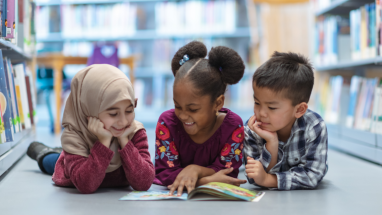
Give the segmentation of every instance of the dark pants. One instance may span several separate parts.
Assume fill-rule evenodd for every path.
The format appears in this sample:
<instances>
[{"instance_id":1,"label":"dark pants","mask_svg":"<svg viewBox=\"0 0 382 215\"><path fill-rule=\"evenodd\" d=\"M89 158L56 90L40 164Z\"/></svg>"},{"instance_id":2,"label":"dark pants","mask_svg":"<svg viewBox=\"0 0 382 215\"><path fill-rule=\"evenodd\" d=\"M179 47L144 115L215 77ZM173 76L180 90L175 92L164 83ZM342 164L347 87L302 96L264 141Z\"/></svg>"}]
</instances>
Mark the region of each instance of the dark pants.
<instances>
[{"instance_id":1,"label":"dark pants","mask_svg":"<svg viewBox=\"0 0 382 215\"><path fill-rule=\"evenodd\" d=\"M48 174L53 175L55 169L55 165L60 155L59 153L52 153L47 155L46 155L43 159L42 163L45 170Z\"/></svg>"}]
</instances>

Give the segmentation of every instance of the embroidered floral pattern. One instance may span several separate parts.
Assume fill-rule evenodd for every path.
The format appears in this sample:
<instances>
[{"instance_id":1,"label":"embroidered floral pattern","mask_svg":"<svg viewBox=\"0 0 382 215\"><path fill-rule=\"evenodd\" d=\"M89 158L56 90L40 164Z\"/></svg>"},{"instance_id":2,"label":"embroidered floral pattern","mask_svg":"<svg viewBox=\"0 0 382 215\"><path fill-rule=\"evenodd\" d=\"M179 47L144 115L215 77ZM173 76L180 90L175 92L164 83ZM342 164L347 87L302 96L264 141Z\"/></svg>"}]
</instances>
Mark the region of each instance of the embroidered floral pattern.
<instances>
[{"instance_id":1,"label":"embroidered floral pattern","mask_svg":"<svg viewBox=\"0 0 382 215\"><path fill-rule=\"evenodd\" d=\"M165 140L169 138L170 137L170 133L168 129L164 124L164 122L160 123L157 123L156 131L156 135L158 139L163 140Z\"/></svg>"},{"instance_id":2,"label":"embroidered floral pattern","mask_svg":"<svg viewBox=\"0 0 382 215\"><path fill-rule=\"evenodd\" d=\"M171 152L175 155L178 155L179 154L175 146L174 142L173 140L170 144L170 148Z\"/></svg>"},{"instance_id":3,"label":"embroidered floral pattern","mask_svg":"<svg viewBox=\"0 0 382 215\"><path fill-rule=\"evenodd\" d=\"M243 157L242 153L243 147L242 141L244 140L244 127L240 125L239 126L232 134L232 140L235 142L230 144L228 143L227 142L221 151L221 160L226 162L225 168L229 168L233 165L232 161L235 160L237 162L241 161Z\"/></svg>"},{"instance_id":4,"label":"embroidered floral pattern","mask_svg":"<svg viewBox=\"0 0 382 215\"><path fill-rule=\"evenodd\" d=\"M232 134L232 140L235 142L241 143L244 139L244 127L239 125L239 129L238 127Z\"/></svg>"},{"instance_id":5,"label":"embroidered floral pattern","mask_svg":"<svg viewBox=\"0 0 382 215\"><path fill-rule=\"evenodd\" d=\"M222 157L223 156L226 156L230 153L231 149L231 145L227 143L226 143L224 147L221 152Z\"/></svg>"},{"instance_id":6,"label":"embroidered floral pattern","mask_svg":"<svg viewBox=\"0 0 382 215\"><path fill-rule=\"evenodd\" d=\"M176 148L174 141L169 142L167 139L170 138L170 133L168 129L164 124L164 122L160 123L157 123L156 134L157 139L156 142L157 153L155 157L156 161L158 159L162 159L166 156L168 160L167 165L171 168L175 166L174 164L174 160L178 159L179 154Z\"/></svg>"}]
</instances>

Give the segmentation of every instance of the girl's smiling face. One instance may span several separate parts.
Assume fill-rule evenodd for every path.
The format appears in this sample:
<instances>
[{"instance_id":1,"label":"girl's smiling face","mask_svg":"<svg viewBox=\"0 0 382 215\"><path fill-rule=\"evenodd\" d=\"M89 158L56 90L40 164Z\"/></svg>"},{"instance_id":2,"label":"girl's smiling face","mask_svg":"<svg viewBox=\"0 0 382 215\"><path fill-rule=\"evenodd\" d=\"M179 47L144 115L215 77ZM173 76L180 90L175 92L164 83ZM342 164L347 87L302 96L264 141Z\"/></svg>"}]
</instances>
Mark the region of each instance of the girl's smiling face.
<instances>
[{"instance_id":1,"label":"girl's smiling face","mask_svg":"<svg viewBox=\"0 0 382 215\"><path fill-rule=\"evenodd\" d=\"M196 91L190 82L186 80L186 78L179 81L174 84L173 96L175 107L175 114L182 123L185 130L190 136L193 140L201 138L201 137L209 134L214 127L216 120L216 116L217 110L221 109L224 103L215 102L211 102L211 97L208 95L201 96L196 93Z\"/></svg>"},{"instance_id":2,"label":"girl's smiling face","mask_svg":"<svg viewBox=\"0 0 382 215\"><path fill-rule=\"evenodd\" d=\"M134 104L132 104L130 100L123 100L119 102L118 102L106 110L101 112L98 117L100 121L104 124L105 129L110 131L114 137L118 137L124 133L125 129L129 127L134 120L135 116L134 107L135 109L137 99L136 99Z\"/></svg>"}]
</instances>

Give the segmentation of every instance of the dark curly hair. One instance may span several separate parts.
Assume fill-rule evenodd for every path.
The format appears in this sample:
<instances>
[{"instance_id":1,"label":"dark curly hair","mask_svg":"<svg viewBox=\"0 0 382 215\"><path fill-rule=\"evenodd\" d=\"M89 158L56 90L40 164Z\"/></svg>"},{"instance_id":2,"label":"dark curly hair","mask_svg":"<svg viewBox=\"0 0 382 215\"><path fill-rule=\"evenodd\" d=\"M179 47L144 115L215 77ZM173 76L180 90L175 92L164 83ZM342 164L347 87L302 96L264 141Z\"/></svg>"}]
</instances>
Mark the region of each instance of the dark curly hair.
<instances>
[{"instance_id":1,"label":"dark curly hair","mask_svg":"<svg viewBox=\"0 0 382 215\"><path fill-rule=\"evenodd\" d=\"M175 77L174 85L181 79L186 78L191 82L200 95L210 95L213 103L220 95L224 95L228 84L232 85L238 83L243 76L245 68L243 61L236 51L227 47L221 46L213 47L209 53L208 59L204 59L207 55L207 47L202 43L197 41L193 41L180 48L173 57L171 65L172 71ZM179 62L187 54L190 59L181 66Z\"/></svg>"},{"instance_id":2,"label":"dark curly hair","mask_svg":"<svg viewBox=\"0 0 382 215\"><path fill-rule=\"evenodd\" d=\"M282 96L284 96L292 101L292 105L294 106L302 102L308 103L312 90L314 82L313 66L306 57L300 54L290 52L284 53L275 51L270 59L258 68L253 75L253 83L255 83L257 87L263 88L264 87L272 90L277 93L284 91Z\"/></svg>"}]
</instances>

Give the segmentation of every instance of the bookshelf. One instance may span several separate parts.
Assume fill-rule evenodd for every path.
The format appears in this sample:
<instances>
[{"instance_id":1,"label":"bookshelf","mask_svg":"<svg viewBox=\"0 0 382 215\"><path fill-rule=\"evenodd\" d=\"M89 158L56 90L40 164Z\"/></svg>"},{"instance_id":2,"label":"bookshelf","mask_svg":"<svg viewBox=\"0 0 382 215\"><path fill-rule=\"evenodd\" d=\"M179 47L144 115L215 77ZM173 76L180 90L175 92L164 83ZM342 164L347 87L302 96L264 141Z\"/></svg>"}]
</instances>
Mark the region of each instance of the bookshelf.
<instances>
[{"instance_id":1,"label":"bookshelf","mask_svg":"<svg viewBox=\"0 0 382 215\"><path fill-rule=\"evenodd\" d=\"M382 57L376 57L374 58L365 59L357 60L351 60L343 62L340 62L334 65L330 65L324 66L317 65L315 69L318 71L322 71L339 70L347 70L357 68L376 67L377 67L380 65L382 65Z\"/></svg>"},{"instance_id":2,"label":"bookshelf","mask_svg":"<svg viewBox=\"0 0 382 215\"><path fill-rule=\"evenodd\" d=\"M162 109L172 108L172 92L170 88L173 82L173 77L170 67L172 57L180 47L193 40L204 41L209 51L212 46L224 45L236 50L246 63L247 71L245 75L246 80L253 73L255 66L250 55L251 32L247 14L247 0L205 1L196 0L192 1L134 0L127 1L123 0L86 0L72 1L36 0L36 26L44 26L36 32L36 45L38 53L54 52L64 52L64 47L80 47L75 44L93 44L100 41L112 43L116 42L125 44L128 50L126 55L118 56L122 58L132 54L141 56L135 64L134 75L136 79L136 90L139 98L138 107L158 113ZM88 16L94 16L94 7L109 15L105 17L116 16L110 20L120 20L115 17L126 16L126 14L109 13L118 9L116 5L128 8L129 13L136 14L131 22L133 26L130 25L129 30L112 34L113 30L118 25L106 26L101 23L92 25L87 21L81 21L85 16L66 15L61 11L70 11L66 14L76 14L80 11L90 11ZM227 104L230 108L232 103L241 101L243 96L237 91L237 86L233 86L226 95L236 99L227 99ZM99 25L110 30L110 34L105 34L105 30L99 31ZM124 72L129 73L128 69L120 68ZM67 56L77 56L68 52ZM193 9L185 10L186 6ZM243 109L253 109L249 106ZM73 21L74 16L79 19Z\"/></svg>"},{"instance_id":3,"label":"bookshelf","mask_svg":"<svg viewBox=\"0 0 382 215\"><path fill-rule=\"evenodd\" d=\"M327 123L329 146L364 159L377 163L382 165L382 130L378 127L380 120L379 113L382 107L379 99L382 95L377 93L381 85L382 75L381 71L382 57L380 49L380 35L378 26L380 22L380 9L374 0L336 0L332 1L318 0L313 2L316 6L315 59L315 68L317 77L313 94L313 106L324 118ZM362 38L366 39L365 45L366 49L371 50L372 54L354 56L353 52L356 47L354 41L362 43ZM354 20L361 26L365 26L367 36L354 37L354 35L361 34L362 30L355 30ZM358 9L362 15L360 22L354 18L354 13ZM334 83L339 76L340 78L339 84ZM355 85L357 79L363 83ZM329 52L329 60L324 57ZM362 23L366 16L367 22ZM325 7L319 7L320 3ZM332 55L336 55L334 61Z\"/></svg>"},{"instance_id":4,"label":"bookshelf","mask_svg":"<svg viewBox=\"0 0 382 215\"><path fill-rule=\"evenodd\" d=\"M242 28L237 28L234 32L220 33L190 33L168 34L159 34L154 30L140 30L133 34L134 35L119 37L97 37L97 35L92 36L70 37L64 37L59 33L51 33L43 37L36 37L37 42L53 42L76 41L112 41L135 40L153 40L173 38L174 39L200 38L233 38L250 37L250 29L244 27Z\"/></svg>"},{"instance_id":5,"label":"bookshelf","mask_svg":"<svg viewBox=\"0 0 382 215\"><path fill-rule=\"evenodd\" d=\"M0 144L0 177L7 172L9 168L13 166L15 162L19 160L25 153L29 144L34 140L35 134L34 127L30 128L21 131L13 134L13 141L9 142L5 142ZM12 64L15 64L31 60L31 56L23 52L20 48L13 44L0 38L0 48L3 54L3 56L11 60Z\"/></svg>"},{"instance_id":6,"label":"bookshelf","mask_svg":"<svg viewBox=\"0 0 382 215\"><path fill-rule=\"evenodd\" d=\"M371 0L333 0L329 5L323 8L321 8L314 14L317 16L329 14L335 14L344 15L348 15L350 11L358 8L368 3L371 3L375 1Z\"/></svg>"}]
</instances>

